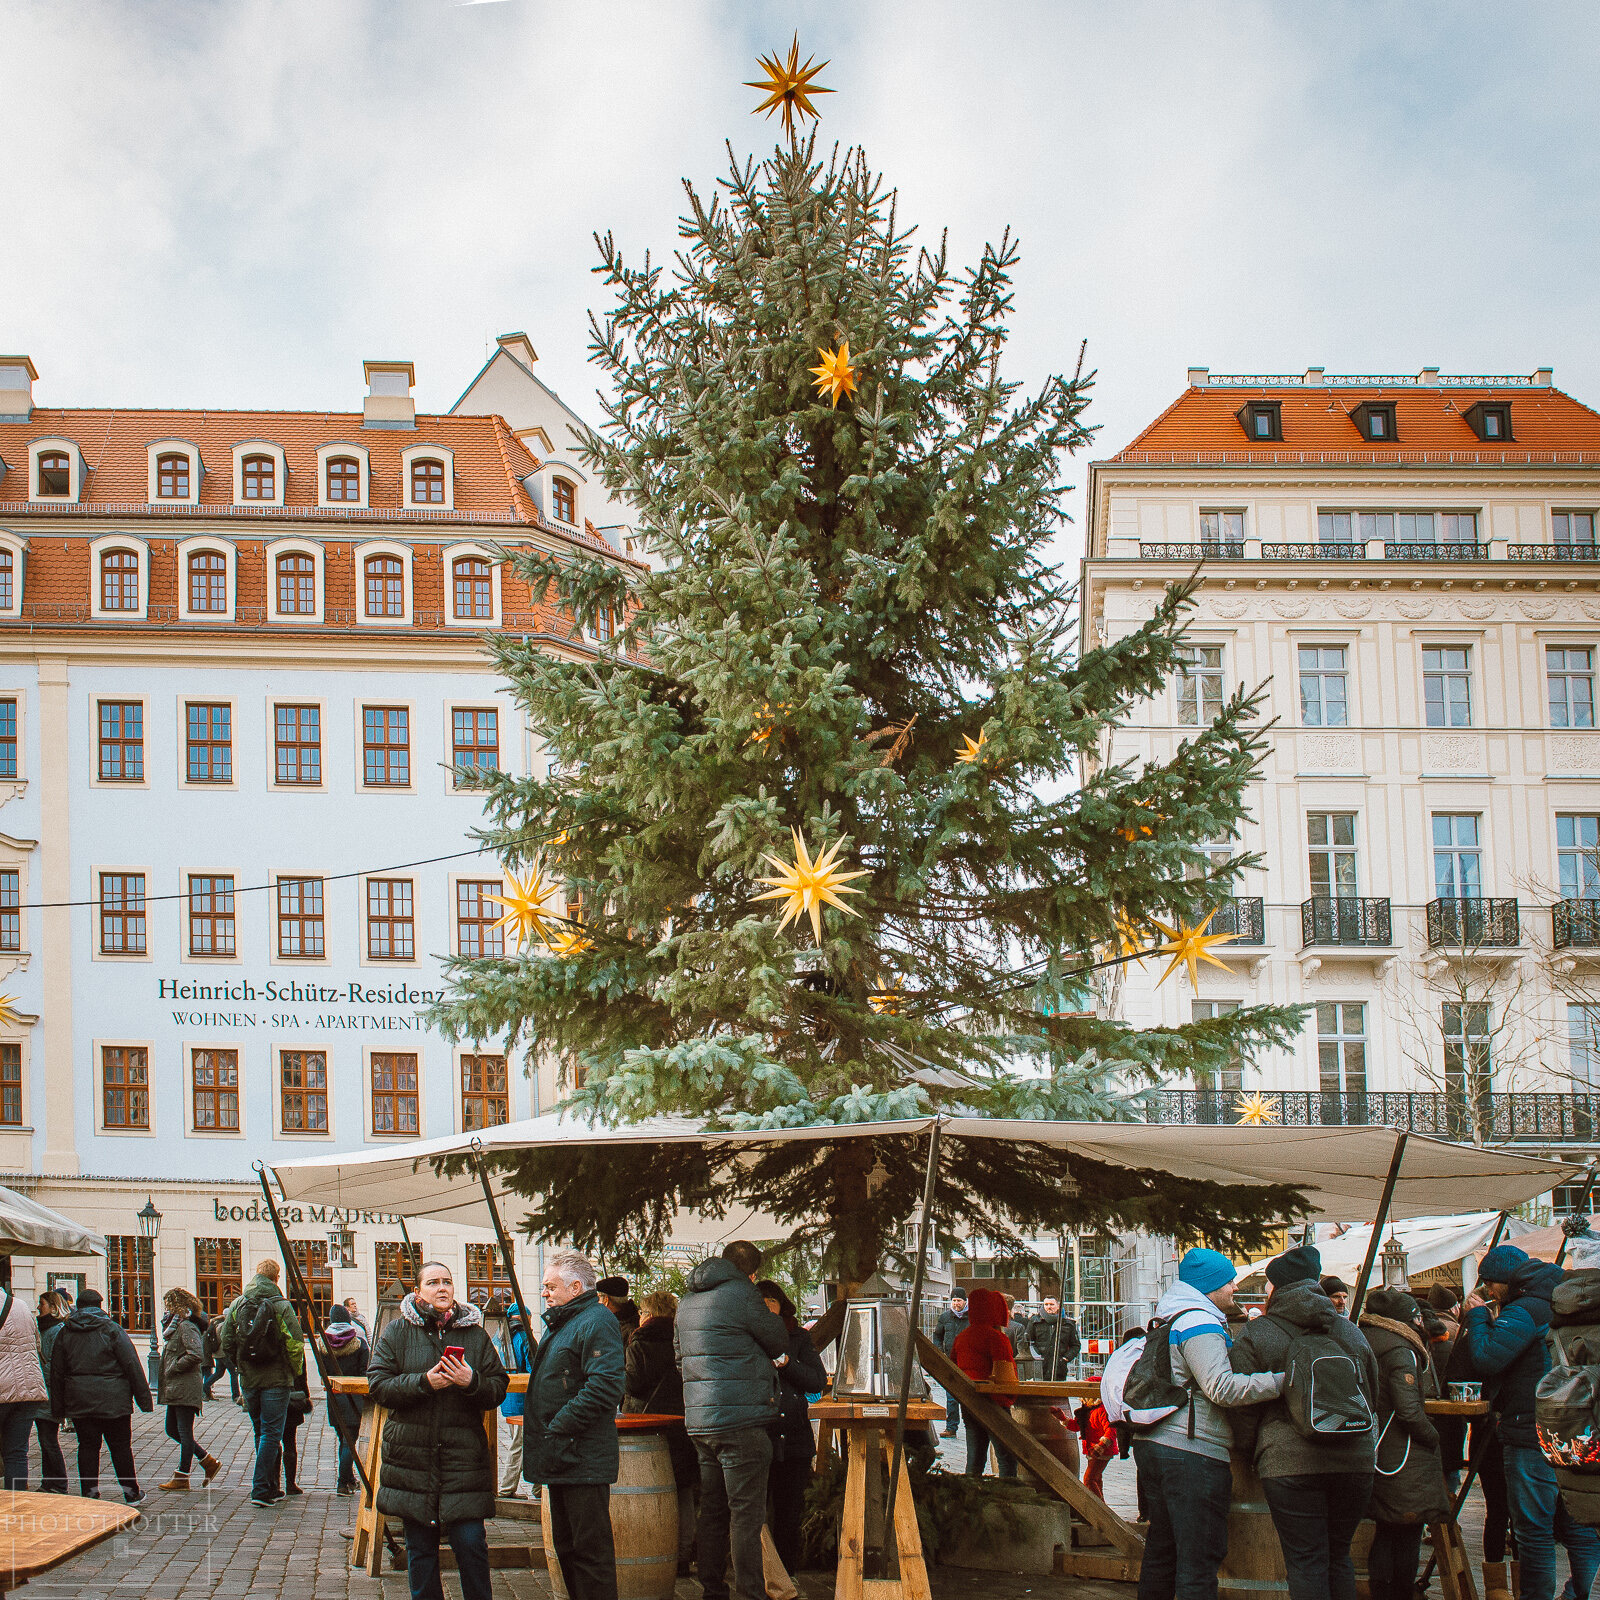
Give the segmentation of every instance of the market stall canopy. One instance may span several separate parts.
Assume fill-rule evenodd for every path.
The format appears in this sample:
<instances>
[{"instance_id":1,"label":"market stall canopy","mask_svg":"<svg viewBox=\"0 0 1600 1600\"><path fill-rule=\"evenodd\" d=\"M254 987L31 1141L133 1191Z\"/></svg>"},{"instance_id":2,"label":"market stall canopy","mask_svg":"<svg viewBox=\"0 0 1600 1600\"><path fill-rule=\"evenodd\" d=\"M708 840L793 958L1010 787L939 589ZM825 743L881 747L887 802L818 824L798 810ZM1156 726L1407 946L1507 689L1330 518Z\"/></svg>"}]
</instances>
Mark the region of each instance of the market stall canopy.
<instances>
[{"instance_id":1,"label":"market stall canopy","mask_svg":"<svg viewBox=\"0 0 1600 1600\"><path fill-rule=\"evenodd\" d=\"M1292 1185L1305 1191L1314 1217L1338 1221L1369 1220L1377 1209L1397 1141L1396 1131L1382 1127L1307 1128L944 1118L942 1138L1043 1143L1101 1162L1223 1185ZM439 1219L485 1227L492 1223L478 1178L471 1168L447 1177L435 1174L435 1161L468 1155L477 1143L488 1158L526 1150L609 1146L716 1145L732 1151L786 1141L833 1141L861 1138L925 1138L935 1118L756 1131L709 1130L696 1120L661 1117L615 1128L553 1115L371 1152L317 1156L272 1167L286 1201ZM1512 1208L1580 1175L1578 1167L1510 1152L1458 1145L1413 1135L1407 1142L1390 1213L1395 1217L1434 1216L1489 1202ZM513 1195L504 1172L490 1172L496 1202Z\"/></svg>"},{"instance_id":2,"label":"market stall canopy","mask_svg":"<svg viewBox=\"0 0 1600 1600\"><path fill-rule=\"evenodd\" d=\"M0 1255L51 1257L106 1256L108 1249L106 1238L11 1189L0 1186Z\"/></svg>"}]
</instances>

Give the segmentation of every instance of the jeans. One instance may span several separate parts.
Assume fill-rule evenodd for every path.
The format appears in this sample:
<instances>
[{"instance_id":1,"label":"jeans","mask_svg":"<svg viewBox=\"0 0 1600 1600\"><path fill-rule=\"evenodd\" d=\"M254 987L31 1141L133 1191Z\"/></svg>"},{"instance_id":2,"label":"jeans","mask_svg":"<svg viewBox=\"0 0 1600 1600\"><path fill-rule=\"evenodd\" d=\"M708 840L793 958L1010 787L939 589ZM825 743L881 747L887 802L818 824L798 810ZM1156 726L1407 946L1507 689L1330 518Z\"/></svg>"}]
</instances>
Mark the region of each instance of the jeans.
<instances>
[{"instance_id":1,"label":"jeans","mask_svg":"<svg viewBox=\"0 0 1600 1600\"><path fill-rule=\"evenodd\" d=\"M4 1489L24 1489L28 1488L28 1447L38 1406L36 1401L0 1403L0 1460L3 1464Z\"/></svg>"},{"instance_id":2,"label":"jeans","mask_svg":"<svg viewBox=\"0 0 1600 1600\"><path fill-rule=\"evenodd\" d=\"M338 1486L353 1488L357 1485L356 1460L356 1443L358 1438L362 1412L359 1403L350 1397L330 1396L327 1405L328 1421L338 1441Z\"/></svg>"},{"instance_id":3,"label":"jeans","mask_svg":"<svg viewBox=\"0 0 1600 1600\"><path fill-rule=\"evenodd\" d=\"M1323 1473L1262 1479L1264 1494L1285 1560L1289 1600L1356 1600L1356 1582L1349 1546L1370 1500L1373 1473Z\"/></svg>"},{"instance_id":4,"label":"jeans","mask_svg":"<svg viewBox=\"0 0 1600 1600\"><path fill-rule=\"evenodd\" d=\"M617 1577L612 1525L610 1518L610 1486L546 1484L543 1491L549 1503L553 1547L570 1600L617 1600Z\"/></svg>"},{"instance_id":5,"label":"jeans","mask_svg":"<svg viewBox=\"0 0 1600 1600\"><path fill-rule=\"evenodd\" d=\"M760 1531L765 1521L768 1478L773 1454L772 1439L763 1426L693 1436L700 1464L701 1492L698 1531L697 1571L706 1600L727 1600L726 1570L731 1549L735 1592L741 1600L766 1600Z\"/></svg>"},{"instance_id":6,"label":"jeans","mask_svg":"<svg viewBox=\"0 0 1600 1600\"><path fill-rule=\"evenodd\" d=\"M193 1429L199 1408L182 1405L169 1405L166 1410L166 1434L181 1446L178 1473L186 1475L195 1461L205 1454L196 1442Z\"/></svg>"},{"instance_id":7,"label":"jeans","mask_svg":"<svg viewBox=\"0 0 1600 1600\"><path fill-rule=\"evenodd\" d=\"M1417 1576L1424 1525L1420 1522L1403 1524L1380 1521L1376 1521L1368 1559L1369 1586L1372 1600L1410 1600Z\"/></svg>"},{"instance_id":8,"label":"jeans","mask_svg":"<svg viewBox=\"0 0 1600 1600\"><path fill-rule=\"evenodd\" d=\"M1480 1422L1474 1421L1471 1426L1471 1441L1469 1449L1478 1458L1478 1480L1484 1499L1483 1559L1486 1563L1499 1564L1506 1561L1510 1520L1501 1442L1496 1436L1489 1436L1486 1443L1480 1443ZM1512 1539L1512 1556L1517 1556ZM1492 1428L1494 1423L1488 1422L1486 1426Z\"/></svg>"},{"instance_id":9,"label":"jeans","mask_svg":"<svg viewBox=\"0 0 1600 1600\"><path fill-rule=\"evenodd\" d=\"M1521 1572L1521 1600L1552 1600L1555 1592L1555 1542L1565 1545L1571 1574L1571 1586L1578 1600L1586 1600L1600 1565L1600 1531L1574 1523L1567 1514L1551 1466L1539 1449L1508 1445L1502 1445L1505 1481Z\"/></svg>"},{"instance_id":10,"label":"jeans","mask_svg":"<svg viewBox=\"0 0 1600 1600\"><path fill-rule=\"evenodd\" d=\"M115 1417L78 1416L73 1418L78 1440L78 1464L81 1492L85 1497L98 1496L98 1485L101 1442L105 1443L125 1498L132 1500L140 1495L131 1445L131 1415Z\"/></svg>"},{"instance_id":11,"label":"jeans","mask_svg":"<svg viewBox=\"0 0 1600 1600\"><path fill-rule=\"evenodd\" d=\"M39 1416L35 1420L41 1456L43 1492L64 1494L68 1492L67 1470L59 1439L59 1420Z\"/></svg>"},{"instance_id":12,"label":"jeans","mask_svg":"<svg viewBox=\"0 0 1600 1600\"><path fill-rule=\"evenodd\" d=\"M967 1449L965 1476L982 1477L986 1469L991 1436L968 1408L964 1404L961 1409L965 1426ZM995 1440L994 1445L1000 1478L1016 1478L1018 1474L1017 1460L1004 1445Z\"/></svg>"},{"instance_id":13,"label":"jeans","mask_svg":"<svg viewBox=\"0 0 1600 1600\"><path fill-rule=\"evenodd\" d=\"M224 1372L228 1375L232 1399L237 1400L240 1394L238 1379L237 1368L224 1360L219 1356L214 1365L207 1374L203 1376L203 1393L205 1399L210 1400L215 1386Z\"/></svg>"},{"instance_id":14,"label":"jeans","mask_svg":"<svg viewBox=\"0 0 1600 1600\"><path fill-rule=\"evenodd\" d=\"M252 1498L276 1498L279 1493L279 1475L283 1451L283 1437L289 1399L292 1392L287 1386L250 1390L245 1397L255 1436L256 1455L252 1487Z\"/></svg>"},{"instance_id":15,"label":"jeans","mask_svg":"<svg viewBox=\"0 0 1600 1600\"><path fill-rule=\"evenodd\" d=\"M286 1491L292 1486L298 1486L298 1429L303 1418L290 1410L286 1414L283 1432L282 1449L282 1467L283 1485Z\"/></svg>"},{"instance_id":16,"label":"jeans","mask_svg":"<svg viewBox=\"0 0 1600 1600\"><path fill-rule=\"evenodd\" d=\"M1132 1446L1141 1498L1148 1510L1149 1522L1138 1587L1138 1600L1216 1600L1218 1570L1228 1550L1228 1517L1231 1498L1231 1471L1227 1462L1137 1438Z\"/></svg>"},{"instance_id":17,"label":"jeans","mask_svg":"<svg viewBox=\"0 0 1600 1600\"><path fill-rule=\"evenodd\" d=\"M491 1600L491 1582L485 1526L481 1520L458 1522L444 1525L424 1524L408 1518L403 1520L407 1555L407 1574L412 1600L444 1600L439 1561L441 1530L455 1555L463 1600Z\"/></svg>"}]
</instances>

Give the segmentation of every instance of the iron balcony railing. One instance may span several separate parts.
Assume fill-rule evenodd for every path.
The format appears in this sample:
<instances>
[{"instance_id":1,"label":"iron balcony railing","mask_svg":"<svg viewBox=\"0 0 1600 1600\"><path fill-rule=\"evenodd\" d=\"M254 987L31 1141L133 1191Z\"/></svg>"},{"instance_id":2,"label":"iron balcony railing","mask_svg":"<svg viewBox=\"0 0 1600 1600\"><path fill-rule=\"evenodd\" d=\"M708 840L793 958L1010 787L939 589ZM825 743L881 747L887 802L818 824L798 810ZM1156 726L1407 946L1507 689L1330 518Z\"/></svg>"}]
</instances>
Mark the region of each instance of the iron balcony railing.
<instances>
[{"instance_id":1,"label":"iron balcony railing","mask_svg":"<svg viewBox=\"0 0 1600 1600\"><path fill-rule=\"evenodd\" d=\"M1212 933L1229 933L1235 936L1234 943L1240 945L1261 945L1265 943L1264 900L1259 897L1236 897L1223 901L1217 908L1208 929Z\"/></svg>"},{"instance_id":2,"label":"iron balcony railing","mask_svg":"<svg viewBox=\"0 0 1600 1600\"><path fill-rule=\"evenodd\" d=\"M1148 559L1201 560L1238 560L1244 557L1243 542L1161 543L1140 543L1140 557Z\"/></svg>"},{"instance_id":3,"label":"iron balcony railing","mask_svg":"<svg viewBox=\"0 0 1600 1600\"><path fill-rule=\"evenodd\" d=\"M1553 928L1553 944L1555 948L1600 948L1600 899L1563 899L1552 906Z\"/></svg>"},{"instance_id":4,"label":"iron balcony railing","mask_svg":"<svg viewBox=\"0 0 1600 1600\"><path fill-rule=\"evenodd\" d=\"M1387 946L1392 942L1390 901L1385 898L1329 897L1315 896L1302 903L1302 945L1307 946Z\"/></svg>"},{"instance_id":5,"label":"iron balcony railing","mask_svg":"<svg viewBox=\"0 0 1600 1600\"><path fill-rule=\"evenodd\" d=\"M1262 543L1261 552L1263 559L1312 560L1363 560L1367 557L1365 543L1325 542L1304 543Z\"/></svg>"},{"instance_id":6,"label":"iron balcony railing","mask_svg":"<svg viewBox=\"0 0 1600 1600\"><path fill-rule=\"evenodd\" d=\"M1514 899L1466 898L1438 898L1427 903L1426 916L1428 945L1515 947L1520 941L1519 903Z\"/></svg>"},{"instance_id":7,"label":"iron balcony railing","mask_svg":"<svg viewBox=\"0 0 1600 1600\"><path fill-rule=\"evenodd\" d=\"M1532 545L1512 545L1508 547L1508 560L1556 563L1591 563L1600 561L1600 545L1590 544L1536 544Z\"/></svg>"},{"instance_id":8,"label":"iron balcony railing","mask_svg":"<svg viewBox=\"0 0 1600 1600\"><path fill-rule=\"evenodd\" d=\"M1275 1125L1301 1127L1380 1126L1463 1142L1544 1144L1590 1142L1600 1138L1600 1093L1498 1093L1464 1088L1422 1092L1204 1089L1151 1091L1145 1102L1145 1121L1166 1125L1237 1125L1247 1113Z\"/></svg>"},{"instance_id":9,"label":"iron balcony railing","mask_svg":"<svg viewBox=\"0 0 1600 1600\"><path fill-rule=\"evenodd\" d=\"M1488 559L1489 552L1487 544L1446 542L1442 543L1424 542L1386 543L1384 549L1386 559L1412 561L1480 561Z\"/></svg>"}]
</instances>

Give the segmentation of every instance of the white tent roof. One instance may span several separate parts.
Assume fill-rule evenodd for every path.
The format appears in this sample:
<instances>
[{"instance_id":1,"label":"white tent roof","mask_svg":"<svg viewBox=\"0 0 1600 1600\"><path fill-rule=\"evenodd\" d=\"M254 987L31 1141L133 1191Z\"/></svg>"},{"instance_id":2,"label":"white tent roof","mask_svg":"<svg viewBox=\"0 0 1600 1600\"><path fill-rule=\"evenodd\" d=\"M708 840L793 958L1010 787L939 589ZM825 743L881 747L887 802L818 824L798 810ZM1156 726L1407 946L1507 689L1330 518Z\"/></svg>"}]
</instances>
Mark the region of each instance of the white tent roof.
<instances>
[{"instance_id":1,"label":"white tent roof","mask_svg":"<svg viewBox=\"0 0 1600 1600\"><path fill-rule=\"evenodd\" d=\"M0 1255L17 1255L39 1257L106 1256L107 1239L66 1217L9 1188L0 1186Z\"/></svg>"},{"instance_id":2,"label":"white tent roof","mask_svg":"<svg viewBox=\"0 0 1600 1600\"><path fill-rule=\"evenodd\" d=\"M1344 1221L1372 1218L1377 1208L1398 1135L1383 1127L1306 1128L1005 1120L955 1117L942 1119L945 1137L1053 1144L1097 1161L1226 1185L1292 1184L1306 1190L1315 1217ZM754 1147L767 1143L895 1136L924 1137L934 1118L753 1132L710 1131L690 1119L657 1118L613 1129L552 1114L481 1131L355 1154L329 1154L273 1166L284 1195L291 1201L438 1218L478 1226L491 1225L478 1178L472 1171L446 1179L433 1174L432 1160L467 1153L480 1141L485 1153L608 1145L641 1147L691 1143ZM1456 1212L1487 1201L1510 1209L1576 1176L1580 1168L1514 1153L1456 1145L1414 1135L1408 1141L1390 1215L1398 1218ZM489 1174L497 1204L510 1193L504 1173Z\"/></svg>"}]
</instances>

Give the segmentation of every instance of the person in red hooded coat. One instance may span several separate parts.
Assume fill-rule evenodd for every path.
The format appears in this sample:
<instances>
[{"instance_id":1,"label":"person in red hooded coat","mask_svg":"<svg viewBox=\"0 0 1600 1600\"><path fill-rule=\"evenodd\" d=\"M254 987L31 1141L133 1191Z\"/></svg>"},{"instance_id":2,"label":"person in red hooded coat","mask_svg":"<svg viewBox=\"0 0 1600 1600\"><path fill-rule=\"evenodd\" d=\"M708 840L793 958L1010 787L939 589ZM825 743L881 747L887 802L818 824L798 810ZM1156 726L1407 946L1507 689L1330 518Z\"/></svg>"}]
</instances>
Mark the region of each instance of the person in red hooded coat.
<instances>
[{"instance_id":1,"label":"person in red hooded coat","mask_svg":"<svg viewBox=\"0 0 1600 1600\"><path fill-rule=\"evenodd\" d=\"M1005 1331L1010 1316L1004 1296L995 1290L973 1289L968 1306L968 1326L956 1337L950 1355L966 1376L975 1381L1017 1382L1014 1348ZM966 1476L982 1477L991 1441L989 1433L966 1406L962 1407L967 1443ZM1017 1460L1005 1446L994 1440L1000 1478L1017 1477ZM993 1402L1009 1410L1011 1401L992 1396Z\"/></svg>"}]
</instances>

